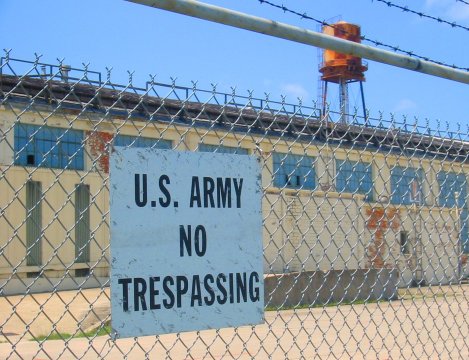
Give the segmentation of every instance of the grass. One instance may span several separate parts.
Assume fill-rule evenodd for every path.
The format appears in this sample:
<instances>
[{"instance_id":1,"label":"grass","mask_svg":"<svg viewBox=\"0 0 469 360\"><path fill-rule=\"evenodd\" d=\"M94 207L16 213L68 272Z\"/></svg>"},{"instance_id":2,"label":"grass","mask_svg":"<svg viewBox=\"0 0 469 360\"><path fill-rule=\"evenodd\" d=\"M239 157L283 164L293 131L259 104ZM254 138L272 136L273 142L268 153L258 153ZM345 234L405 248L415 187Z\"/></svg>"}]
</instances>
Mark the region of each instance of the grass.
<instances>
[{"instance_id":1,"label":"grass","mask_svg":"<svg viewBox=\"0 0 469 360\"><path fill-rule=\"evenodd\" d=\"M390 302L404 300L410 300L433 299L450 297L459 296L463 296L463 294L455 292L434 292L429 294L425 293L421 290L411 291L415 288L408 288L404 289L399 289L396 298L391 300L358 300L350 302L332 302L324 304L306 304L291 306L282 306L278 307L274 306L267 306L264 311L274 311L295 310L315 308L334 307L341 306L370 304L382 302Z\"/></svg>"},{"instance_id":2,"label":"grass","mask_svg":"<svg viewBox=\"0 0 469 360\"><path fill-rule=\"evenodd\" d=\"M55 331L47 335L42 335L34 337L32 340L40 342L52 340L68 340L74 338L92 338L98 336L109 336L111 333L111 328L110 324L106 324L104 327L100 327L94 330L86 332L80 331L73 335L68 333L60 333ZM293 310L313 308L326 307L330 307L342 305L353 305L369 303L375 303L378 301L370 301L358 300L353 302L346 302L321 304L290 306L278 307L270 306L266 307L265 311L274 311Z\"/></svg>"},{"instance_id":3,"label":"grass","mask_svg":"<svg viewBox=\"0 0 469 360\"><path fill-rule=\"evenodd\" d=\"M80 331L73 335L66 333L60 333L55 331L47 335L42 335L34 337L33 340L40 342L51 340L68 340L72 338L90 338L98 336L103 336L110 335L111 331L111 325L105 325L104 327L100 327L94 330L86 332Z\"/></svg>"},{"instance_id":4,"label":"grass","mask_svg":"<svg viewBox=\"0 0 469 360\"><path fill-rule=\"evenodd\" d=\"M272 306L267 306L264 311L276 311L293 310L308 309L313 308L334 307L348 305L359 305L375 303L380 302L377 300L358 300L350 302L332 302L324 304L304 304L292 306L284 306L280 307Z\"/></svg>"},{"instance_id":5,"label":"grass","mask_svg":"<svg viewBox=\"0 0 469 360\"><path fill-rule=\"evenodd\" d=\"M33 340L40 342L51 340L68 340L72 338L92 338L98 336L105 336L111 334L111 327L108 322L104 327L100 327L94 330L86 332L80 331L73 335L65 333L54 332L48 335L36 336ZM381 302L378 300L358 300L350 302L332 302L324 304L305 304L293 306L283 306L279 307L271 306L266 306L265 311L274 311L297 310L315 308L331 307L355 305L371 304ZM411 299L416 299L425 297L428 298L434 298L448 296L447 294L440 294L436 293L431 296L419 296L415 294L411 294ZM404 299L410 294L400 292L397 300ZM5 342L0 339L0 343ZM453 296L460 294L452 294Z\"/></svg>"}]
</instances>

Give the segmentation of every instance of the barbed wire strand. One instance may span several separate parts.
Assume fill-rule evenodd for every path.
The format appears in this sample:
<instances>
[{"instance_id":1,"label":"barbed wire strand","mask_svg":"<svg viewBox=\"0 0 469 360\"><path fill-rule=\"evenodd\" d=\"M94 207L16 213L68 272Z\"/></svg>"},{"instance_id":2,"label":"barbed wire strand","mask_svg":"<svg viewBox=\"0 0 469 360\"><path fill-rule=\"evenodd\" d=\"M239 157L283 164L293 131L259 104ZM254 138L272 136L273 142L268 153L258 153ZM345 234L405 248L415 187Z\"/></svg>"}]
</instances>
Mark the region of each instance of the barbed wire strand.
<instances>
[{"instance_id":1,"label":"barbed wire strand","mask_svg":"<svg viewBox=\"0 0 469 360\"><path fill-rule=\"evenodd\" d=\"M372 2L374 1L386 4L389 7L396 8L401 10L412 14L417 15L422 18L425 18L433 20L450 26L454 28L459 28L464 30L469 31L469 27L464 26L457 23L446 20L440 17L437 17L423 13L423 12L411 9L407 6L403 6L399 5L387 0L371 0Z\"/></svg>"},{"instance_id":2,"label":"barbed wire strand","mask_svg":"<svg viewBox=\"0 0 469 360\"><path fill-rule=\"evenodd\" d=\"M378 46L389 49L395 52L401 53L412 57L430 62L440 65L449 67L460 70L469 71L469 68L447 63L433 59L427 56L420 55L412 51L402 49L398 46L390 45L378 40L372 39L362 34L361 39L376 46ZM283 5L279 5L267 0L257 0L262 4L266 4L271 6L275 8L281 9L282 11L296 15L304 19L311 20L323 26L329 26L335 29L334 25L329 23L324 20L320 20L316 18L311 17L305 12L300 12L290 9ZM342 29L337 29L345 33L348 33Z\"/></svg>"},{"instance_id":3,"label":"barbed wire strand","mask_svg":"<svg viewBox=\"0 0 469 360\"><path fill-rule=\"evenodd\" d=\"M458 2L465 3L463 4L469 5L469 2L468 2L464 0L455 0Z\"/></svg>"}]
</instances>

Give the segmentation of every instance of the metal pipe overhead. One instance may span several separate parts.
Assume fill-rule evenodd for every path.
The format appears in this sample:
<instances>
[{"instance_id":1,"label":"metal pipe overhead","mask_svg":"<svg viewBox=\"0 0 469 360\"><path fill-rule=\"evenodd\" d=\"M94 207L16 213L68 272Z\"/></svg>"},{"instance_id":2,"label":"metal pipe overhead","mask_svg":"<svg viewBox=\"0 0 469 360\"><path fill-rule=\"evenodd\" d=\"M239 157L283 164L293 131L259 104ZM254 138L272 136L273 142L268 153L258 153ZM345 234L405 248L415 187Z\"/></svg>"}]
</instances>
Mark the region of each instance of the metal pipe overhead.
<instances>
[{"instance_id":1,"label":"metal pipe overhead","mask_svg":"<svg viewBox=\"0 0 469 360\"><path fill-rule=\"evenodd\" d=\"M294 26L212 5L193 0L125 0L135 3L165 10L222 24L292 41L356 56L378 62L451 80L463 83L469 84L469 72L462 71L430 62L353 42Z\"/></svg>"}]
</instances>

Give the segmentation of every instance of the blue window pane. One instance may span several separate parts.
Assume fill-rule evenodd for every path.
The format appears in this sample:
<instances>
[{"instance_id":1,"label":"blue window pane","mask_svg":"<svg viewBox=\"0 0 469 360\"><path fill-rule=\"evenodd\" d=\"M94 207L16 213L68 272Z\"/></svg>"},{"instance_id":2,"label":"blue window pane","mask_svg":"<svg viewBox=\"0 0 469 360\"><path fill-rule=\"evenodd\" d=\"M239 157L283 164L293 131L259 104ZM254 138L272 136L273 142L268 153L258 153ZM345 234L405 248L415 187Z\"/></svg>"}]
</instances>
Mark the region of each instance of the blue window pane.
<instances>
[{"instance_id":1,"label":"blue window pane","mask_svg":"<svg viewBox=\"0 0 469 360\"><path fill-rule=\"evenodd\" d=\"M337 160L336 163L337 174L336 181L336 187L339 192L357 193L366 195L366 200L371 200L373 192L372 171L371 163L366 163L347 160Z\"/></svg>"},{"instance_id":2,"label":"blue window pane","mask_svg":"<svg viewBox=\"0 0 469 360\"><path fill-rule=\"evenodd\" d=\"M422 187L423 181L423 174L421 169L417 169L397 166L391 170L391 203L398 204L409 205L415 203L422 203L423 199L423 191Z\"/></svg>"},{"instance_id":3,"label":"blue window pane","mask_svg":"<svg viewBox=\"0 0 469 360\"><path fill-rule=\"evenodd\" d=\"M248 150L244 148L234 147L230 147L222 145L218 145L200 144L199 147L199 151L204 152L228 153L235 154L246 155L248 154Z\"/></svg>"},{"instance_id":4,"label":"blue window pane","mask_svg":"<svg viewBox=\"0 0 469 360\"><path fill-rule=\"evenodd\" d=\"M469 212L466 206L461 210L460 219L460 239L464 253L469 253Z\"/></svg>"},{"instance_id":5,"label":"blue window pane","mask_svg":"<svg viewBox=\"0 0 469 360\"><path fill-rule=\"evenodd\" d=\"M452 172L440 172L437 176L437 178L440 190L439 195L439 205L446 207L454 207L457 205L460 209L460 240L462 243L464 253L469 253L469 229L468 218L469 214L467 200L468 193L467 188L467 180L465 175Z\"/></svg>"},{"instance_id":6,"label":"blue window pane","mask_svg":"<svg viewBox=\"0 0 469 360\"><path fill-rule=\"evenodd\" d=\"M121 146L141 148L146 148L148 147L160 149L172 149L172 143L170 140L158 139L125 135L117 135L114 139L114 146Z\"/></svg>"},{"instance_id":7,"label":"blue window pane","mask_svg":"<svg viewBox=\"0 0 469 360\"><path fill-rule=\"evenodd\" d=\"M440 206L451 207L456 206L456 193L458 193L458 207L466 207L467 189L467 183L466 178L464 174L458 174L450 172L440 172L437 176L439 186L440 190L439 197L439 202Z\"/></svg>"},{"instance_id":8,"label":"blue window pane","mask_svg":"<svg viewBox=\"0 0 469 360\"><path fill-rule=\"evenodd\" d=\"M15 143L14 148L16 165L45 167L84 170L83 141L84 136L83 131L67 129L54 128L47 126L41 126L17 123L14 129Z\"/></svg>"},{"instance_id":9,"label":"blue window pane","mask_svg":"<svg viewBox=\"0 0 469 360\"><path fill-rule=\"evenodd\" d=\"M313 157L289 154L273 153L274 186L280 188L287 187L285 188L306 189L315 189L315 176L313 163L314 159Z\"/></svg>"}]
</instances>

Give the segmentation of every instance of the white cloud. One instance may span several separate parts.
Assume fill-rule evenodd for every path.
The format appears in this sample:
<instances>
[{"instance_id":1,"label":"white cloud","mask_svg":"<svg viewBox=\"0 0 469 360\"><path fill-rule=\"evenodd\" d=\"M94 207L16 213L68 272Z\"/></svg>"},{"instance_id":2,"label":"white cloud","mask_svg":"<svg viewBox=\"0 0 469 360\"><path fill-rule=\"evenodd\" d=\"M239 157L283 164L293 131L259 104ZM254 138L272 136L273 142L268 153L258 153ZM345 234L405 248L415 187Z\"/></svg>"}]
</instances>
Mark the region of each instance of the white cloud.
<instances>
[{"instance_id":1,"label":"white cloud","mask_svg":"<svg viewBox=\"0 0 469 360\"><path fill-rule=\"evenodd\" d=\"M264 78L263 80L263 84L265 88L269 88L273 83L272 79L268 78Z\"/></svg>"},{"instance_id":2,"label":"white cloud","mask_svg":"<svg viewBox=\"0 0 469 360\"><path fill-rule=\"evenodd\" d=\"M447 15L453 20L469 20L469 6L460 3L456 3L451 6L447 11Z\"/></svg>"},{"instance_id":3,"label":"white cloud","mask_svg":"<svg viewBox=\"0 0 469 360\"><path fill-rule=\"evenodd\" d=\"M425 5L427 8L442 7L446 7L452 3L454 3L454 0L427 0L425 1Z\"/></svg>"},{"instance_id":4,"label":"white cloud","mask_svg":"<svg viewBox=\"0 0 469 360\"><path fill-rule=\"evenodd\" d=\"M290 84L286 84L281 87L281 92L288 97L293 96L296 100L296 98L307 99L309 98L309 92L300 84L296 84L292 83Z\"/></svg>"},{"instance_id":5,"label":"white cloud","mask_svg":"<svg viewBox=\"0 0 469 360\"><path fill-rule=\"evenodd\" d=\"M396 112L402 112L416 109L417 108L417 104L413 101L409 99L401 99L394 107L393 111Z\"/></svg>"},{"instance_id":6,"label":"white cloud","mask_svg":"<svg viewBox=\"0 0 469 360\"><path fill-rule=\"evenodd\" d=\"M430 15L437 16L441 16L446 18L451 21L460 21L469 20L469 6L460 2L456 2L455 0L425 0L425 7L427 11L431 11Z\"/></svg>"}]
</instances>

